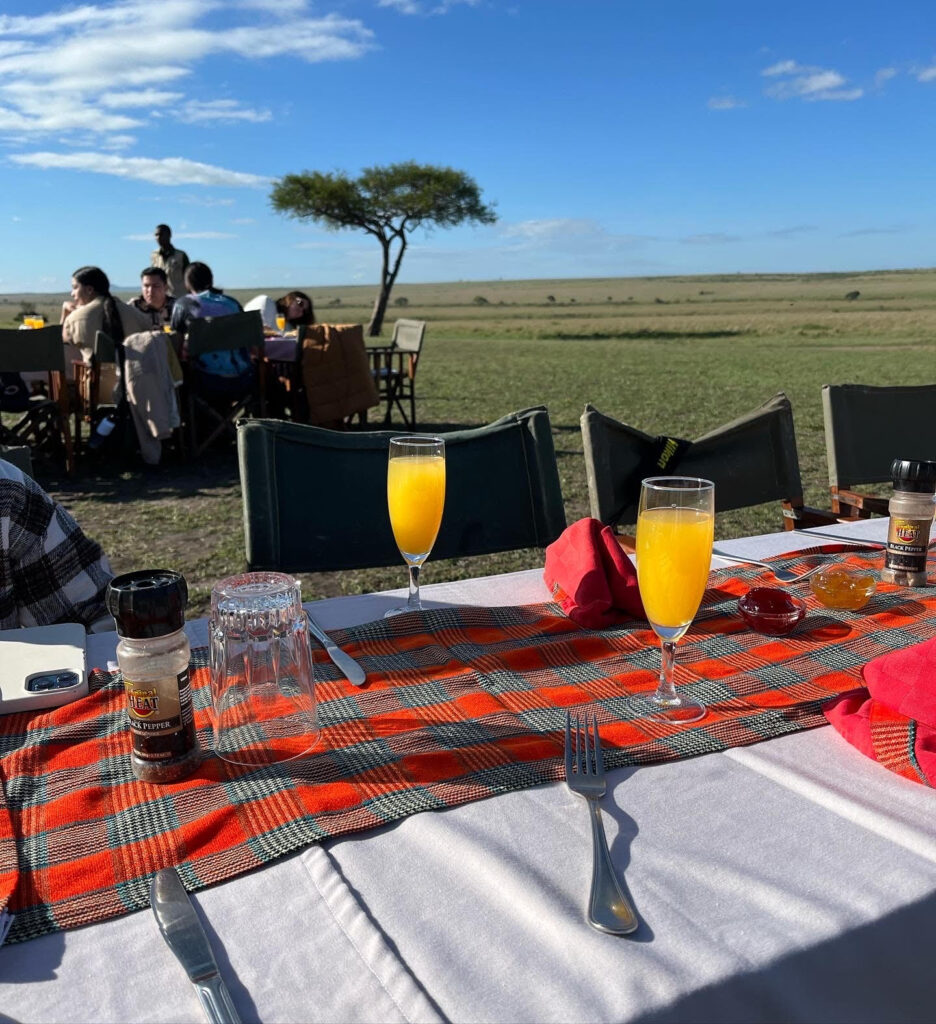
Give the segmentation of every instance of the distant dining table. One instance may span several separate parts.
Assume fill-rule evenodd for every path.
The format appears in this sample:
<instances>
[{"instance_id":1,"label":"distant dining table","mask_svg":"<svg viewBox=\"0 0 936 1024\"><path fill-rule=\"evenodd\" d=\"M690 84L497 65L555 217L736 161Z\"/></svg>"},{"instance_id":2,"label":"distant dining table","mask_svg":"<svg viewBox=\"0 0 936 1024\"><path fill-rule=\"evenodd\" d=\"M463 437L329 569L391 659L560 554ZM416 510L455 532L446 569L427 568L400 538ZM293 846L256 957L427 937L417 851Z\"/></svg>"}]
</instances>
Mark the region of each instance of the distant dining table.
<instances>
[{"instance_id":1,"label":"distant dining table","mask_svg":"<svg viewBox=\"0 0 936 1024\"><path fill-rule=\"evenodd\" d=\"M827 726L682 758L678 732L660 740L675 747L671 761L614 768L602 806L613 861L636 907L641 927L628 939L592 931L583 917L590 876L591 841L585 804L558 781L515 789L318 842L193 895L243 1021L922 1021L932 1019L936 998L931 952L936 946L936 806L933 793L867 759ZM140 911L0 947L0 1021L201 1022L195 991L160 936L150 910ZM550 600L540 569L448 583L430 583L446 566L428 563L423 597L430 609L461 612L542 605ZM326 600L309 605L321 626L347 639L399 601L398 591ZM780 533L718 543L737 557L767 558L812 545L809 537ZM887 521L878 520L817 531L882 541ZM116 636L89 636L89 665L113 664ZM206 622L186 625L194 649L206 644ZM367 688L340 697L353 704Z\"/></svg>"}]
</instances>

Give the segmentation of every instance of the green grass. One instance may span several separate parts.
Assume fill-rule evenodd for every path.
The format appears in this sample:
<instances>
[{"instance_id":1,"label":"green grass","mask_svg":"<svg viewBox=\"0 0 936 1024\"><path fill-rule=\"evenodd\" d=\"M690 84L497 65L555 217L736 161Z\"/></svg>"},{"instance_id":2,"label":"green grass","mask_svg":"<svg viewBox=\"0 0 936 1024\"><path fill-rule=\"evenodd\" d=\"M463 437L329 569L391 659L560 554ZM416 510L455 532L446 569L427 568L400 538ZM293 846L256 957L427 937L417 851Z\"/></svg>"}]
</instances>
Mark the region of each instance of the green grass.
<instances>
[{"instance_id":1,"label":"green grass","mask_svg":"<svg viewBox=\"0 0 936 1024\"><path fill-rule=\"evenodd\" d=\"M391 307L390 320L401 315L429 321L417 382L420 429L440 430L488 422L509 411L540 403L549 407L568 521L589 512L579 421L585 402L646 431L692 438L754 407L782 389L792 400L806 503L829 507L820 390L822 383L906 384L936 381L936 271L865 274L496 282L398 286L394 296L408 298L406 307ZM196 466L165 468L159 475L79 476L72 480L48 473L39 477L107 549L118 572L160 563L183 571L193 591L190 615L203 614L212 582L243 567L243 543L236 466L230 450L215 453ZM360 592L405 584L404 567L302 577L307 597ZM424 579L428 582L542 565L542 552L530 551L427 564ZM332 289L311 288L319 321L367 322L374 289L352 286ZM772 505L720 515L716 531L721 538L780 529L779 507ZM56 309L62 297L24 298L43 312ZM843 295L857 288L862 298L848 303ZM479 294L488 304L473 304Z\"/></svg>"}]
</instances>

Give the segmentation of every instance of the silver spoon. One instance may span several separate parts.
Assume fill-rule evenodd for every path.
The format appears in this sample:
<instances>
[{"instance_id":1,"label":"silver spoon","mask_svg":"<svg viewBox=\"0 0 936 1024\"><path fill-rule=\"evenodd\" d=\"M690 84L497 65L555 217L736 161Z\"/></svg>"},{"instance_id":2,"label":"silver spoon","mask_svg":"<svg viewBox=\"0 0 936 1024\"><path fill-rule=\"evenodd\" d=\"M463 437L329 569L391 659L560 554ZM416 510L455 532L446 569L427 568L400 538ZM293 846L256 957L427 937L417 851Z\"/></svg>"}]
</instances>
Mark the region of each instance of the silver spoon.
<instances>
[{"instance_id":1,"label":"silver spoon","mask_svg":"<svg viewBox=\"0 0 936 1024\"><path fill-rule=\"evenodd\" d=\"M817 565L799 574L795 574L791 570L783 568L777 568L765 562L733 555L712 547L712 553L719 557L743 564L758 566L771 572L778 581L788 584L796 583L807 578L824 566L824 562Z\"/></svg>"}]
</instances>

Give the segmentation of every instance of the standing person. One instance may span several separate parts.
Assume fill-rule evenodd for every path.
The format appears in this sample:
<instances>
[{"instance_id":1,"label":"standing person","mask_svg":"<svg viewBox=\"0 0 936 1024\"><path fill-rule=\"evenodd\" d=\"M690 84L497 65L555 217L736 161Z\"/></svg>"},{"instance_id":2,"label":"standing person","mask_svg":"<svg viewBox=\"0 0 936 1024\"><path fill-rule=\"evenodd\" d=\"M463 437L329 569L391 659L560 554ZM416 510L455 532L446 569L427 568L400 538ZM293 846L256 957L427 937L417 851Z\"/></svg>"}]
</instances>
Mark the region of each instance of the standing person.
<instances>
[{"instance_id":1,"label":"standing person","mask_svg":"<svg viewBox=\"0 0 936 1024\"><path fill-rule=\"evenodd\" d=\"M177 298L185 294L186 290L185 279L185 273L190 264L189 258L184 251L174 248L171 241L172 232L168 225L159 223L155 229L154 236L159 247L151 253L151 262L152 266L163 269L168 279L170 293Z\"/></svg>"},{"instance_id":2,"label":"standing person","mask_svg":"<svg viewBox=\"0 0 936 1024\"><path fill-rule=\"evenodd\" d=\"M200 318L225 316L243 311L241 304L214 285L212 269L204 263L196 262L189 265L185 275L188 294L175 300L171 320L172 330L185 335L192 321ZM248 349L236 349L225 351L209 352L198 356L197 366L199 389L206 397L230 397L243 394L251 385L257 371Z\"/></svg>"},{"instance_id":3,"label":"standing person","mask_svg":"<svg viewBox=\"0 0 936 1024\"><path fill-rule=\"evenodd\" d=\"M70 514L31 479L8 462L0 460L0 629L46 625L62 622L79 622L89 627L113 629L113 621L106 611L104 600L107 584L114 574L100 546L85 535Z\"/></svg>"},{"instance_id":4,"label":"standing person","mask_svg":"<svg viewBox=\"0 0 936 1024\"><path fill-rule=\"evenodd\" d=\"M162 267L151 266L141 271L141 294L131 299L129 305L148 315L154 328L161 328L170 323L175 298L169 291L166 271Z\"/></svg>"}]
</instances>

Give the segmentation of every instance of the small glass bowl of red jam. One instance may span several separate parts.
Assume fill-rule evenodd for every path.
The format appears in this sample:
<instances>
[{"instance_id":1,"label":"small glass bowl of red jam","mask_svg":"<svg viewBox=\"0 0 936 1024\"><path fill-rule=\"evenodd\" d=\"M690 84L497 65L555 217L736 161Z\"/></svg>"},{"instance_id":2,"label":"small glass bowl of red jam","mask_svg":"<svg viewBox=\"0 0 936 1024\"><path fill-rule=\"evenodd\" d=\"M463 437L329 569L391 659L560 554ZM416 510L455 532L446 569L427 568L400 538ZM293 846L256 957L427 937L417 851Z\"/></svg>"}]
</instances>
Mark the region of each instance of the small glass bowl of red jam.
<instances>
[{"instance_id":1,"label":"small glass bowl of red jam","mask_svg":"<svg viewBox=\"0 0 936 1024\"><path fill-rule=\"evenodd\" d=\"M783 589L771 587L754 587L739 599L738 608L742 616L750 627L756 631L773 636L790 634L806 613L806 605L804 601Z\"/></svg>"},{"instance_id":2,"label":"small glass bowl of red jam","mask_svg":"<svg viewBox=\"0 0 936 1024\"><path fill-rule=\"evenodd\" d=\"M865 606L876 590L876 579L873 573L865 569L839 564L832 564L818 571L811 577L810 584L813 593L824 606L835 609L858 610Z\"/></svg>"}]
</instances>

